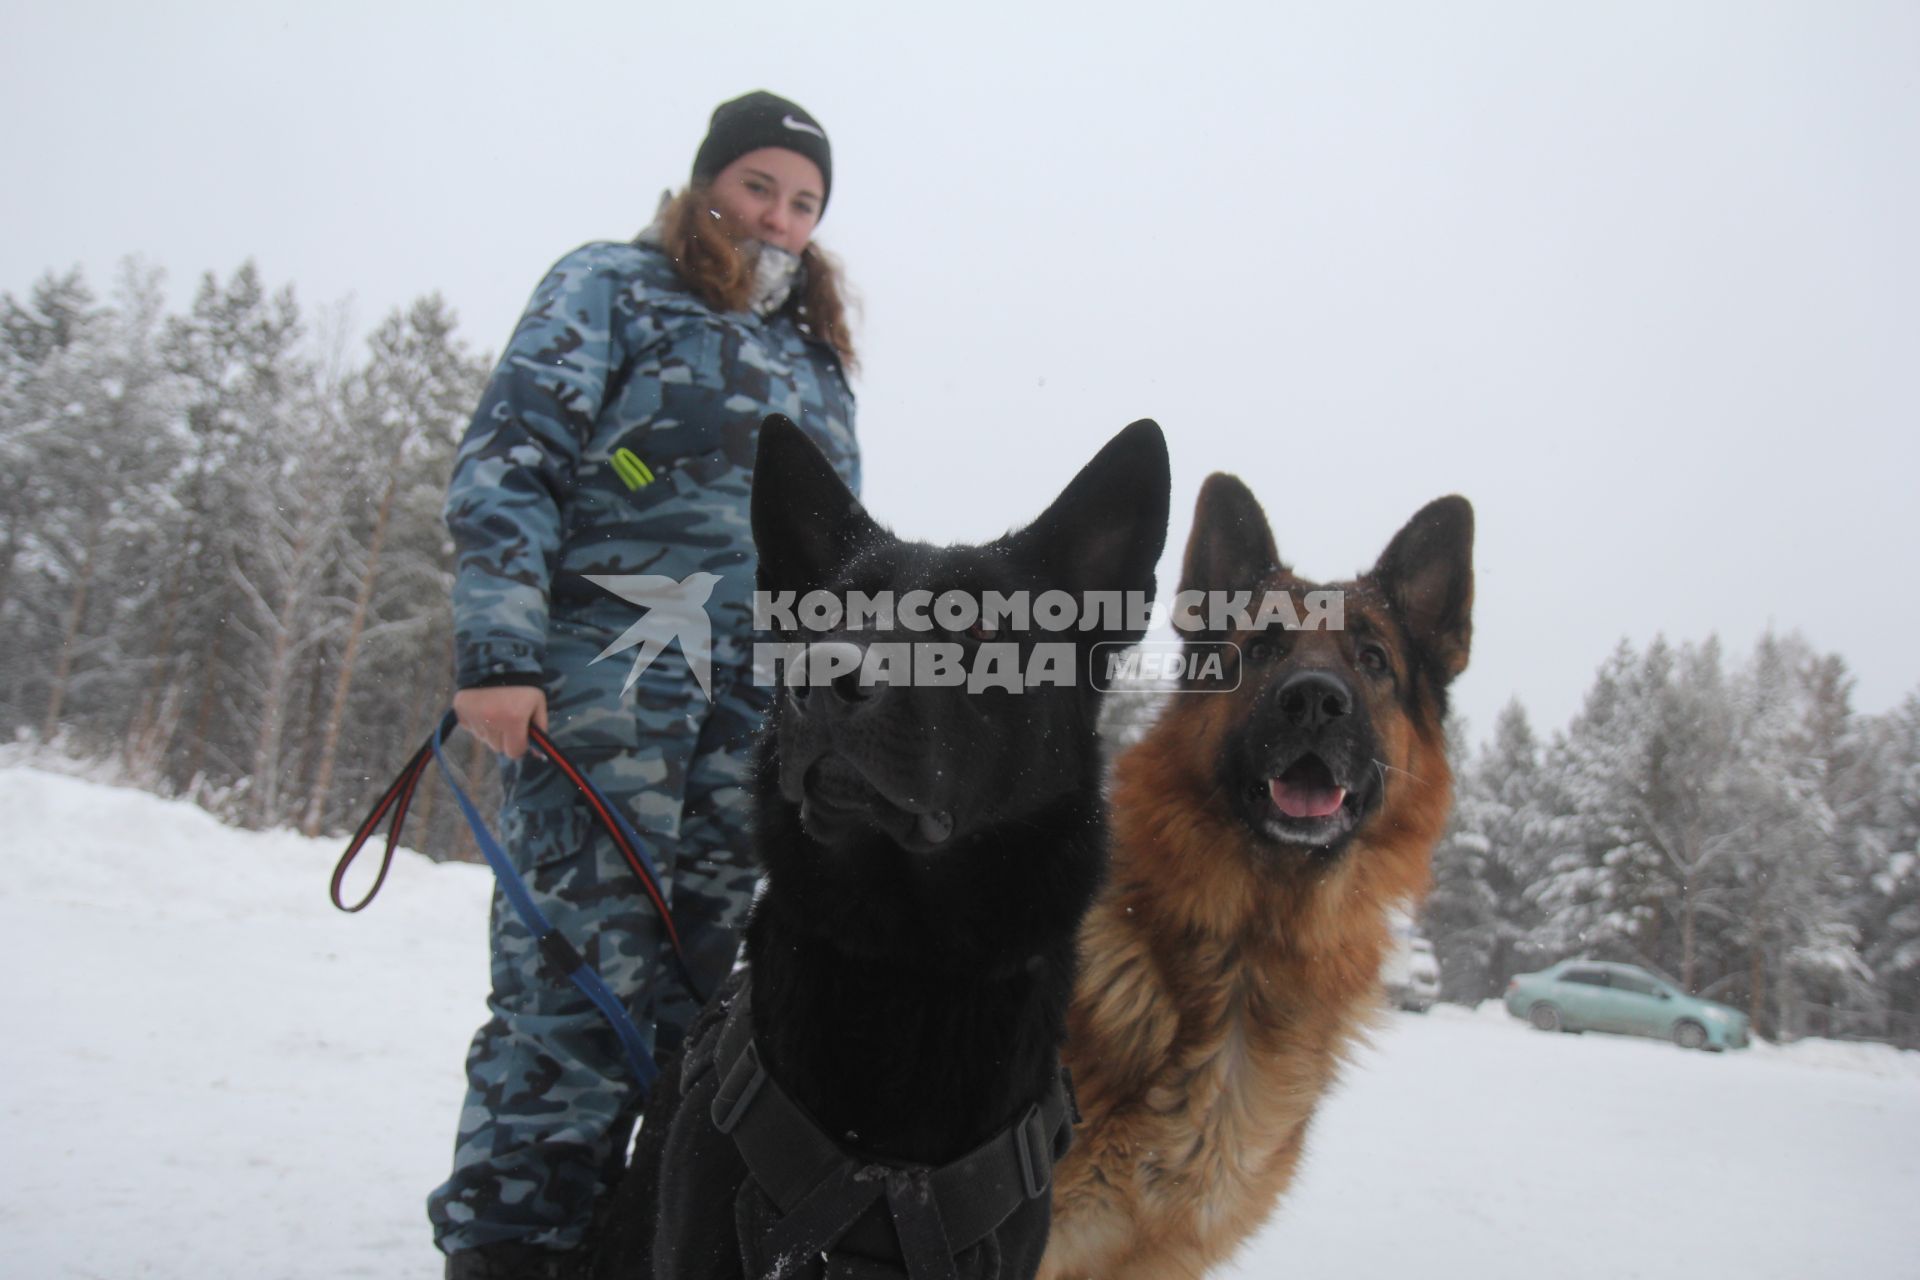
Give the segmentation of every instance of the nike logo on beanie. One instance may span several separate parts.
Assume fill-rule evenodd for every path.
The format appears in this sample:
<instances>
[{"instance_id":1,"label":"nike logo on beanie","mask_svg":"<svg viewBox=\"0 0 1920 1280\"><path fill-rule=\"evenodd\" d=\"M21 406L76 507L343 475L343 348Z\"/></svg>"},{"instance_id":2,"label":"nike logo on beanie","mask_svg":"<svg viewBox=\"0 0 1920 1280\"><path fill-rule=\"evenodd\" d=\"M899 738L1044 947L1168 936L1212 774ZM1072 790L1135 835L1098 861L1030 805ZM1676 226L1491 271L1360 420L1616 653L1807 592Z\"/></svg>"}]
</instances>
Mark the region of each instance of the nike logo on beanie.
<instances>
[{"instance_id":1,"label":"nike logo on beanie","mask_svg":"<svg viewBox=\"0 0 1920 1280\"><path fill-rule=\"evenodd\" d=\"M714 177L740 156L762 147L775 147L793 151L813 161L820 168L822 211L831 193L832 175L831 148L825 131L801 105L760 89L722 104L714 110L708 133L695 155L692 176L695 180Z\"/></svg>"}]
</instances>

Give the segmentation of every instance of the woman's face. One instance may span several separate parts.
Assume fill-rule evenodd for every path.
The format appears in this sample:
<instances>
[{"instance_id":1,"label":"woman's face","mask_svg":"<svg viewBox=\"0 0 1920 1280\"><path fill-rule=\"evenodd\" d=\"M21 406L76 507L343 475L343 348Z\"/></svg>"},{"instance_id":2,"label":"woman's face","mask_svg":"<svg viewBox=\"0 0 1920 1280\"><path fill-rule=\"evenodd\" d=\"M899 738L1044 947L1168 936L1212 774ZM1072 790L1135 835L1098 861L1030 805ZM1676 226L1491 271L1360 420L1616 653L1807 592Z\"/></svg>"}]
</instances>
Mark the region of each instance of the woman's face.
<instances>
[{"instance_id":1,"label":"woman's face","mask_svg":"<svg viewBox=\"0 0 1920 1280\"><path fill-rule=\"evenodd\" d=\"M824 184L818 166L808 158L781 147L765 147L740 156L714 177L710 194L712 206L751 235L797 255L805 249L821 214Z\"/></svg>"}]
</instances>

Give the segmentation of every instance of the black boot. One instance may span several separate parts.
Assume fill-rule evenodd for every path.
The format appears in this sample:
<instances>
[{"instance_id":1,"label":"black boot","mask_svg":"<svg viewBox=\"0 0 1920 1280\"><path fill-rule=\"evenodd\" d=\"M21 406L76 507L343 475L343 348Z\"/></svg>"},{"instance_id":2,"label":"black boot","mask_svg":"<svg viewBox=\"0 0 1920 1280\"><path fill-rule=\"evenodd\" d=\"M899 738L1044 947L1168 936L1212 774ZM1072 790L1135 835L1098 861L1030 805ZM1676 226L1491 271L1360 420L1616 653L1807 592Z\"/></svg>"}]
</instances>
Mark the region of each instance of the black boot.
<instances>
[{"instance_id":1,"label":"black boot","mask_svg":"<svg viewBox=\"0 0 1920 1280\"><path fill-rule=\"evenodd\" d=\"M585 1280L587 1273L586 1259L579 1250L554 1250L516 1242L504 1242L462 1250L447 1257L444 1280Z\"/></svg>"}]
</instances>

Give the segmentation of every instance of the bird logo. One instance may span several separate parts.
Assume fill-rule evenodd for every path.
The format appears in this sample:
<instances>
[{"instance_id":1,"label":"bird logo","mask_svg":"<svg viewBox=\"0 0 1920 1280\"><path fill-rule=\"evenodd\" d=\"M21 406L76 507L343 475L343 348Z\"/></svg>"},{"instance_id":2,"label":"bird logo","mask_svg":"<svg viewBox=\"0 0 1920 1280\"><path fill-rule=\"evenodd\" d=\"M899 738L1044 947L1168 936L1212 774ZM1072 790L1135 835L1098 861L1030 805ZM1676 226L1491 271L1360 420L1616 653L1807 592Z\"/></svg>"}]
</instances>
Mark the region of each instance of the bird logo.
<instances>
[{"instance_id":1,"label":"bird logo","mask_svg":"<svg viewBox=\"0 0 1920 1280\"><path fill-rule=\"evenodd\" d=\"M696 572L679 581L663 575L584 575L587 580L644 610L643 615L591 661L590 665L636 646L633 665L622 688L623 694L633 687L642 671L677 638L693 675L708 701L712 701L711 678L712 652L711 623L705 607L715 585L723 579L710 572Z\"/></svg>"}]
</instances>

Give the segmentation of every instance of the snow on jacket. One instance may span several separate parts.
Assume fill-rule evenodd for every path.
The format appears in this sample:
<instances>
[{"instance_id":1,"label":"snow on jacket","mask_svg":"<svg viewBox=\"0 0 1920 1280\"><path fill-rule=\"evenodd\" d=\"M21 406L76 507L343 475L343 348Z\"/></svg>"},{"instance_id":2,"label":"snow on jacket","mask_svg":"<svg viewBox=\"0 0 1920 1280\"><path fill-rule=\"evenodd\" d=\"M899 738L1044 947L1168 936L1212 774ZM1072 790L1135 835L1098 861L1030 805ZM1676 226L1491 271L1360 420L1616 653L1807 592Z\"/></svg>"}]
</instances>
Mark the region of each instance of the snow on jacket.
<instances>
[{"instance_id":1,"label":"snow on jacket","mask_svg":"<svg viewBox=\"0 0 1920 1280\"><path fill-rule=\"evenodd\" d=\"M721 576L707 605L714 638L749 636L755 567L748 504L758 426L767 413L782 412L805 429L857 493L860 480L853 400L836 352L801 333L790 311L717 313L683 285L664 251L645 241L589 244L561 258L538 287L496 368L457 455L444 513L457 547L454 604L457 685L462 688L515 676L540 677L549 625L556 618L612 637L636 620L636 607L581 579L583 574L660 574L679 580L701 570Z\"/></svg>"}]
</instances>

